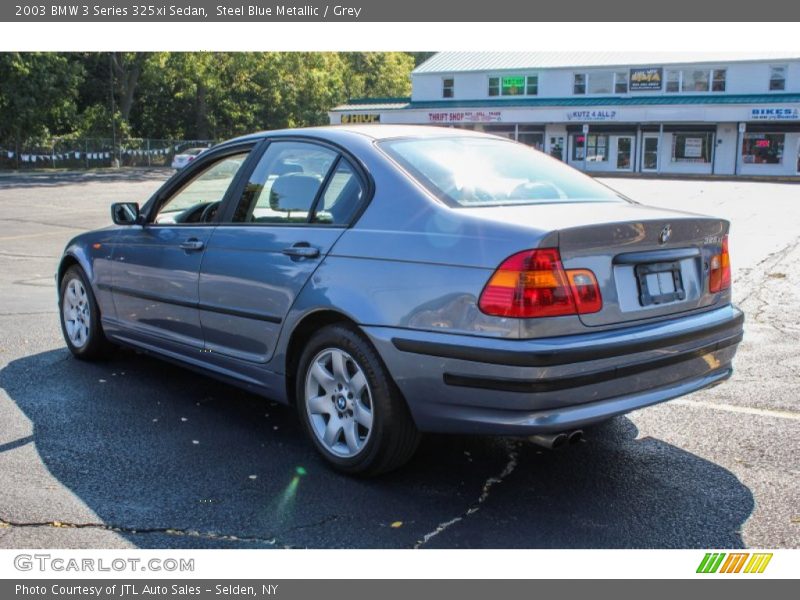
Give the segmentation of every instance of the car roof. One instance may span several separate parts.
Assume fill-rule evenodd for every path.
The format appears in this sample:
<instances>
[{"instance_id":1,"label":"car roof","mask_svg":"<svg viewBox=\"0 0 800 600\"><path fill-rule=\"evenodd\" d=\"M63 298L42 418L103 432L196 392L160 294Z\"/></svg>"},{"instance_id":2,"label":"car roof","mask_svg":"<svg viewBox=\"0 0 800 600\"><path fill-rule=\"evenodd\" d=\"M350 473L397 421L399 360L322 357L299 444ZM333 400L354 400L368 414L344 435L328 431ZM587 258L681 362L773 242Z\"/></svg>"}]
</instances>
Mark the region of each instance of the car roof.
<instances>
[{"instance_id":1,"label":"car roof","mask_svg":"<svg viewBox=\"0 0 800 600\"><path fill-rule=\"evenodd\" d=\"M313 127L284 129L259 132L236 138L228 142L237 142L268 137L286 136L291 135L310 136L331 141L341 141L343 137L352 136L366 137L375 140L383 140L395 138L409 138L460 137L470 136L479 137L487 136L487 134L464 129L448 127L425 125L362 124L360 125L337 125Z\"/></svg>"}]
</instances>

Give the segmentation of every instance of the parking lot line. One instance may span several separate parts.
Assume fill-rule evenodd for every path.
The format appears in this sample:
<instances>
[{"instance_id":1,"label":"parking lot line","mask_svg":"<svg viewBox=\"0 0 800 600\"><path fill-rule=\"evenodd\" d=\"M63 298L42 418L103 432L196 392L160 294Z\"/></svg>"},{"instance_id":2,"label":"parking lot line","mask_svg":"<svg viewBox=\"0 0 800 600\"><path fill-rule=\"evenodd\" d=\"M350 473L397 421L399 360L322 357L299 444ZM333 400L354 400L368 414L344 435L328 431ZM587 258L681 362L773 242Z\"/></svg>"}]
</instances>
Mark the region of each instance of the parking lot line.
<instances>
[{"instance_id":1,"label":"parking lot line","mask_svg":"<svg viewBox=\"0 0 800 600\"><path fill-rule=\"evenodd\" d=\"M703 401L692 400L688 399L673 399L669 404L674 405L691 406L744 414L792 420L800 420L800 413L788 411L763 409Z\"/></svg>"}]
</instances>

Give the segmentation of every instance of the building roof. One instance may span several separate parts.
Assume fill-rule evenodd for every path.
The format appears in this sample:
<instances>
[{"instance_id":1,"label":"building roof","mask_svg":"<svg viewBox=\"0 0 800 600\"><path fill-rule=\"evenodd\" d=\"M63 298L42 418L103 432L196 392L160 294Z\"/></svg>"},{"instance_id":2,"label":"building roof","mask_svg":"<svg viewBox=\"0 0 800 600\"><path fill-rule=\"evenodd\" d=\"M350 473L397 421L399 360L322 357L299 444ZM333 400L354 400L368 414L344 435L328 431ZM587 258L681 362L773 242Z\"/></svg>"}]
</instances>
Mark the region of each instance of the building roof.
<instances>
[{"instance_id":1,"label":"building roof","mask_svg":"<svg viewBox=\"0 0 800 600\"><path fill-rule=\"evenodd\" d=\"M387 104L379 99L374 102L369 99L352 100L345 104L332 108L331 112L373 111L411 109L433 109L491 107L501 108L522 107L547 107L552 106L565 107L609 106L664 105L681 105L712 104L717 105L795 103L800 102L800 94L785 93L771 94L714 94L618 97L611 96L595 97L542 98L534 97L498 98L462 100L411 101L410 99L396 99L395 103Z\"/></svg>"},{"instance_id":2,"label":"building roof","mask_svg":"<svg viewBox=\"0 0 800 600\"><path fill-rule=\"evenodd\" d=\"M387 110L407 108L410 101L410 97L395 97L391 98L369 98L349 99L345 104L337 106L333 110L339 111L366 110L364 109L375 110Z\"/></svg>"},{"instance_id":3,"label":"building roof","mask_svg":"<svg viewBox=\"0 0 800 600\"><path fill-rule=\"evenodd\" d=\"M697 64L777 60L800 59L800 52L635 52L573 51L551 52L468 52L439 52L414 69L413 74L429 74L486 71L588 67L603 67L641 65L656 66L671 64Z\"/></svg>"}]
</instances>

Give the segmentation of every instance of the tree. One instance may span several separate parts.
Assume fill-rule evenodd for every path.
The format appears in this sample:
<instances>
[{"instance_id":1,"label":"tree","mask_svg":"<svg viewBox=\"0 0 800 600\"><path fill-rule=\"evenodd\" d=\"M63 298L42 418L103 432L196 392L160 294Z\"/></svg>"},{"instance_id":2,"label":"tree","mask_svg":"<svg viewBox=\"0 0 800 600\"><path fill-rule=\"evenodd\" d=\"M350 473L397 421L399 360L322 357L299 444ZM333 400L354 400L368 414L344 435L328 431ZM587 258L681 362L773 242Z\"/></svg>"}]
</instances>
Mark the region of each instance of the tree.
<instances>
[{"instance_id":1,"label":"tree","mask_svg":"<svg viewBox=\"0 0 800 600\"><path fill-rule=\"evenodd\" d=\"M16 53L0 53L0 139L12 141L18 146L30 143L40 143L51 135L73 130L76 123L78 91L84 72L80 64L69 60L67 56L53 53Z\"/></svg>"},{"instance_id":2,"label":"tree","mask_svg":"<svg viewBox=\"0 0 800 600\"><path fill-rule=\"evenodd\" d=\"M201 52L117 53L0 53L0 139L4 141L60 136L111 137L113 127L120 136L185 139L222 139L256 130L326 124L328 110L350 98L367 96L392 97L410 94L410 73L416 62L424 59L426 53L376 52L274 52L260 53Z\"/></svg>"},{"instance_id":3,"label":"tree","mask_svg":"<svg viewBox=\"0 0 800 600\"><path fill-rule=\"evenodd\" d=\"M110 68L113 74L114 87L121 116L124 121L128 121L132 109L140 75L149 53L139 52L133 53L115 52L109 54Z\"/></svg>"}]
</instances>

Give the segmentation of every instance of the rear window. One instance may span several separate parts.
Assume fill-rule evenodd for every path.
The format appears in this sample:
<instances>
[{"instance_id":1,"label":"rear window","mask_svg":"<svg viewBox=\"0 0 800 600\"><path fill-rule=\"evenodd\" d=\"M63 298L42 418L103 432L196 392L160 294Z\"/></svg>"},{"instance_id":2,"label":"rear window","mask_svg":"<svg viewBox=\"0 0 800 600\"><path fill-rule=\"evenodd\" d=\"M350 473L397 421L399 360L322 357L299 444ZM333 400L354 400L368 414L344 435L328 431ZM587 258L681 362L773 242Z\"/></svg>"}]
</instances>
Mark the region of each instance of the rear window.
<instances>
[{"instance_id":1,"label":"rear window","mask_svg":"<svg viewBox=\"0 0 800 600\"><path fill-rule=\"evenodd\" d=\"M462 137L441 138L409 138L386 140L379 144L383 150L436 196L451 205L468 207L566 202L590 202L625 201L615 192L563 163L521 144L501 139Z\"/></svg>"}]
</instances>

